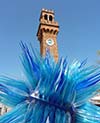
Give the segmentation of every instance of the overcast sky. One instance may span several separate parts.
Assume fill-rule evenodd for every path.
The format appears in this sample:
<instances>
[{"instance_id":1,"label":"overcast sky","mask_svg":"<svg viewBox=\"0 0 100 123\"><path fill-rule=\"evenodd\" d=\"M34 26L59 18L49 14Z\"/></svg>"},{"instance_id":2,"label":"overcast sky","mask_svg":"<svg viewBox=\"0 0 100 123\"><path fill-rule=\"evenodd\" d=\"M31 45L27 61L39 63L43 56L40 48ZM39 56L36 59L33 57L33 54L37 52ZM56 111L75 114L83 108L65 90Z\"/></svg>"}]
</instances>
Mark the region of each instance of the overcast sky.
<instances>
[{"instance_id":1,"label":"overcast sky","mask_svg":"<svg viewBox=\"0 0 100 123\"><path fill-rule=\"evenodd\" d=\"M55 10L55 20L59 22L60 27L60 31L58 35L58 37L59 57L63 57L67 56L69 61L74 61L72 60L77 59L80 61L85 60L83 59L88 58L88 64L95 64L96 60L98 59L97 52L100 48L100 0L47 0L0 0L0 75L5 75L19 76L19 78L22 73L21 70L22 69L19 58L21 51L19 44L20 40L21 40L29 44L31 42L33 45L33 47L38 49L39 51L39 43L36 36L37 30L38 29L40 12L42 8L51 9Z\"/></svg>"}]
</instances>

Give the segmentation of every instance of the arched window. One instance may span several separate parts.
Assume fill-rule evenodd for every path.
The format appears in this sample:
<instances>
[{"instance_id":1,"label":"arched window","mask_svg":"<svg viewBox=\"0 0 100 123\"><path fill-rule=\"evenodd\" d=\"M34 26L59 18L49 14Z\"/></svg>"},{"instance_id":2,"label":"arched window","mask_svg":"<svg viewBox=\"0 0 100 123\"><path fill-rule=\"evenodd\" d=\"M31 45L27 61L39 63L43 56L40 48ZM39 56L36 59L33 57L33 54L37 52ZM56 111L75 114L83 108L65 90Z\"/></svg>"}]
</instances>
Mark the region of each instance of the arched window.
<instances>
[{"instance_id":1,"label":"arched window","mask_svg":"<svg viewBox=\"0 0 100 123\"><path fill-rule=\"evenodd\" d=\"M53 19L53 18L50 14L49 19L51 22Z\"/></svg>"},{"instance_id":2,"label":"arched window","mask_svg":"<svg viewBox=\"0 0 100 123\"><path fill-rule=\"evenodd\" d=\"M48 15L46 13L44 16L45 21L46 20L48 19Z\"/></svg>"}]
</instances>

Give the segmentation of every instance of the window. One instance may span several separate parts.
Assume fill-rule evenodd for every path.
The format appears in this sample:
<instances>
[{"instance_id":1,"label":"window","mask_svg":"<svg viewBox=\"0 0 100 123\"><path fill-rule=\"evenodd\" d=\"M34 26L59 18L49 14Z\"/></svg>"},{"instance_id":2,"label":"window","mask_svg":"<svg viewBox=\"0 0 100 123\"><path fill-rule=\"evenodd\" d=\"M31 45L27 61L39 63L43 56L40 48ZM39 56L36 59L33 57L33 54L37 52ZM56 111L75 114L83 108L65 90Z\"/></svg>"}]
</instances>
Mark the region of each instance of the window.
<instances>
[{"instance_id":1,"label":"window","mask_svg":"<svg viewBox=\"0 0 100 123\"><path fill-rule=\"evenodd\" d=\"M46 13L44 16L45 21L46 20L48 19L48 15Z\"/></svg>"},{"instance_id":2,"label":"window","mask_svg":"<svg viewBox=\"0 0 100 123\"><path fill-rule=\"evenodd\" d=\"M53 19L53 18L50 14L49 19L51 22Z\"/></svg>"}]
</instances>

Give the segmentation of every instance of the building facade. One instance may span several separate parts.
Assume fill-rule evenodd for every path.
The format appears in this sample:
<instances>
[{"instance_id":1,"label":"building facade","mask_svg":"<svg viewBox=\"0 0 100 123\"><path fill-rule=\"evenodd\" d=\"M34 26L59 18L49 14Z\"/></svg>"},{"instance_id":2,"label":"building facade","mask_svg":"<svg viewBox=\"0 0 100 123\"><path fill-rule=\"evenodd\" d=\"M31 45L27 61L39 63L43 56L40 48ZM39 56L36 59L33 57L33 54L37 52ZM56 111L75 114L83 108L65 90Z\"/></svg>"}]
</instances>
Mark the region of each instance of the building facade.
<instances>
[{"instance_id":1,"label":"building facade","mask_svg":"<svg viewBox=\"0 0 100 123\"><path fill-rule=\"evenodd\" d=\"M9 111L11 109L6 106L0 103L0 115L2 115Z\"/></svg>"}]
</instances>

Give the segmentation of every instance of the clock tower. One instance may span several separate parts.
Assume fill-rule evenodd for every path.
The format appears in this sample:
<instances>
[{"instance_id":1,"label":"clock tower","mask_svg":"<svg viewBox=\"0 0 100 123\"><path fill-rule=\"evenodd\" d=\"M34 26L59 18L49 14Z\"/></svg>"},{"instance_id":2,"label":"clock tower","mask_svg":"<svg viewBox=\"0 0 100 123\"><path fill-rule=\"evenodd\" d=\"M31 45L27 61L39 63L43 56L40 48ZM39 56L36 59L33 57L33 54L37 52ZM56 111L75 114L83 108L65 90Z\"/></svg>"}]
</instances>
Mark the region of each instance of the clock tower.
<instances>
[{"instance_id":1,"label":"clock tower","mask_svg":"<svg viewBox=\"0 0 100 123\"><path fill-rule=\"evenodd\" d=\"M40 42L40 49L41 55L45 57L46 51L46 49L50 49L49 50L51 54L54 58L57 63L58 59L58 54L57 39L57 35L59 31L59 27L58 23L54 20L54 11L50 10L42 9L40 16L40 22L37 34L38 39Z\"/></svg>"}]
</instances>

